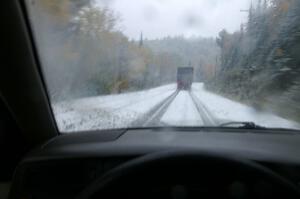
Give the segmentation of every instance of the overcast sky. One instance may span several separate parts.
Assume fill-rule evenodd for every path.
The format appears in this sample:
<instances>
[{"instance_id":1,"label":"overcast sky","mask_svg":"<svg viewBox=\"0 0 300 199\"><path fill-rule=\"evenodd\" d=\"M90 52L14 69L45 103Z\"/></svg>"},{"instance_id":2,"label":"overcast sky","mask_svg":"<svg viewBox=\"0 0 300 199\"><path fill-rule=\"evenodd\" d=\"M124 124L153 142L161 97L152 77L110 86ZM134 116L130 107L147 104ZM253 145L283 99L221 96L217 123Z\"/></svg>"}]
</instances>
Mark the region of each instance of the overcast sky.
<instances>
[{"instance_id":1,"label":"overcast sky","mask_svg":"<svg viewBox=\"0 0 300 199\"><path fill-rule=\"evenodd\" d=\"M192 36L215 37L218 35L219 31L224 28L230 32L234 32L240 28L240 24L247 21L247 12L240 12L241 9L248 9L250 4L251 0L98 0L101 5L107 6L119 14L122 20L119 25L121 28L124 34L133 39L139 39L141 31L142 31L145 38L152 39L168 36L173 36L182 35L187 37Z\"/></svg>"}]
</instances>

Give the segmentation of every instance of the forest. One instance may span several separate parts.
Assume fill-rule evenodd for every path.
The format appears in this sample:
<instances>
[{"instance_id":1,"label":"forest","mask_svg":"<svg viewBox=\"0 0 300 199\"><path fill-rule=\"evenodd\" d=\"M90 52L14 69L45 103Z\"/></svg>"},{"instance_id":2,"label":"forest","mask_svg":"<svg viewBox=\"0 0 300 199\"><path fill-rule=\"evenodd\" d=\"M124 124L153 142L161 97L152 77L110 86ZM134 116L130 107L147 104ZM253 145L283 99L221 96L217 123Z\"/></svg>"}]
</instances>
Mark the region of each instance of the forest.
<instances>
[{"instance_id":1,"label":"forest","mask_svg":"<svg viewBox=\"0 0 300 199\"><path fill-rule=\"evenodd\" d=\"M151 49L154 54L162 56L168 54L170 58L177 59L177 62L168 66L174 68L173 74L176 74L177 67L188 66L193 66L195 71L194 77L194 81L199 82L204 82L209 80L214 77L216 69L217 61L220 53L220 49L217 45L214 38L210 38L194 37L186 38L182 36L178 36L176 37L167 37L159 39L153 40L145 40L145 45Z\"/></svg>"},{"instance_id":2,"label":"forest","mask_svg":"<svg viewBox=\"0 0 300 199\"><path fill-rule=\"evenodd\" d=\"M258 0L257 5L252 4L248 11L248 20L246 24L242 24L240 31L231 34L224 30L220 32L216 42L221 49L220 60L217 71L217 75L209 81L206 88L230 98L250 105L258 110L270 111L284 117L298 121L300 121L300 55L300 1L296 0Z\"/></svg>"},{"instance_id":3,"label":"forest","mask_svg":"<svg viewBox=\"0 0 300 199\"><path fill-rule=\"evenodd\" d=\"M187 39L181 36L175 37L168 37L156 40L147 40L147 32L141 33L140 40L134 40L130 39L123 34L120 27L121 20L119 16L110 9L97 6L93 1L73 0L45 0L41 1L35 1L34 5L30 6L31 17L37 34L35 36L37 40L44 72L50 94L52 100L57 101L82 97L127 92L145 89L176 82L176 73L177 67L192 65L196 67L196 80L201 81L202 78L208 78L214 74L213 70L216 65L216 58L220 50L213 38L193 38Z\"/></svg>"}]
</instances>

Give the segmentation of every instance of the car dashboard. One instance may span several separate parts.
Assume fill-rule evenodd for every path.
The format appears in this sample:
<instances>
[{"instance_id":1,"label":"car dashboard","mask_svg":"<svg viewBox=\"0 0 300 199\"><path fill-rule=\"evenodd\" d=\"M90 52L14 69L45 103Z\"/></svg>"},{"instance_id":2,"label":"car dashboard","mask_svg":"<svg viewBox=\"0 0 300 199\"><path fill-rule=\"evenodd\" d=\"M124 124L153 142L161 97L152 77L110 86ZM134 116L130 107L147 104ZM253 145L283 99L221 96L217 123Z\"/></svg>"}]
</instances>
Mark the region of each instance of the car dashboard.
<instances>
[{"instance_id":1,"label":"car dashboard","mask_svg":"<svg viewBox=\"0 0 300 199\"><path fill-rule=\"evenodd\" d=\"M14 181L12 185L11 198L73 198L85 188L89 184L113 168L137 157L152 153L161 151L184 150L190 150L207 151L234 157L239 157L257 162L283 176L298 186L300 186L300 135L291 131L286 131L282 132L267 130L243 130L227 128L222 130L203 128L199 129L187 128L157 128L155 129L142 129L120 130L66 134L57 137L40 146L27 155L20 164L15 172Z\"/></svg>"}]
</instances>

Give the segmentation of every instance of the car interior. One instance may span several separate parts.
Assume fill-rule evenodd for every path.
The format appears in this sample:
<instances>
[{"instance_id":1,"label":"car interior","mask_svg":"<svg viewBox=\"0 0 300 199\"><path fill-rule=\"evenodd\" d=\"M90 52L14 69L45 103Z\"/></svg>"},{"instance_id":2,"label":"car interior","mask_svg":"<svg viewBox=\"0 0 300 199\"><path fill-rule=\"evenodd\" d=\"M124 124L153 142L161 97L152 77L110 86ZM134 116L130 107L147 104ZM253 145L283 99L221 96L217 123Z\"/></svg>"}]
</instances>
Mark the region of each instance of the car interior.
<instances>
[{"instance_id":1,"label":"car interior","mask_svg":"<svg viewBox=\"0 0 300 199\"><path fill-rule=\"evenodd\" d=\"M280 129L249 129L226 127L207 128L203 127L194 128L184 127L131 128L125 129L103 130L99 131L95 130L65 134L60 133L55 120L40 65L35 44L25 9L24 2L19 0L1 1L1 33L2 43L1 47L0 102L0 198L19 199L63 199L74 198L78 199L105 198L232 198L300 198L300 139L299 132Z\"/></svg>"}]
</instances>

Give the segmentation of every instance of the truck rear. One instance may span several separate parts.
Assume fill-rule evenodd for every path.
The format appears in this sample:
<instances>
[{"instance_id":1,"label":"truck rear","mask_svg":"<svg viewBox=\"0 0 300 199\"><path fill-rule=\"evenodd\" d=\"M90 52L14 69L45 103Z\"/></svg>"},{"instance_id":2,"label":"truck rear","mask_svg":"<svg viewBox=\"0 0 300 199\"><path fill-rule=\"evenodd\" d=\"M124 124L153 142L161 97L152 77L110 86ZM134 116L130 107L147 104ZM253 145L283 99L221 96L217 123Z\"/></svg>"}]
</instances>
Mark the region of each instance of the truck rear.
<instances>
[{"instance_id":1,"label":"truck rear","mask_svg":"<svg viewBox=\"0 0 300 199\"><path fill-rule=\"evenodd\" d=\"M177 89L180 90L190 90L193 82L194 68L192 67L179 67L177 70Z\"/></svg>"}]
</instances>

